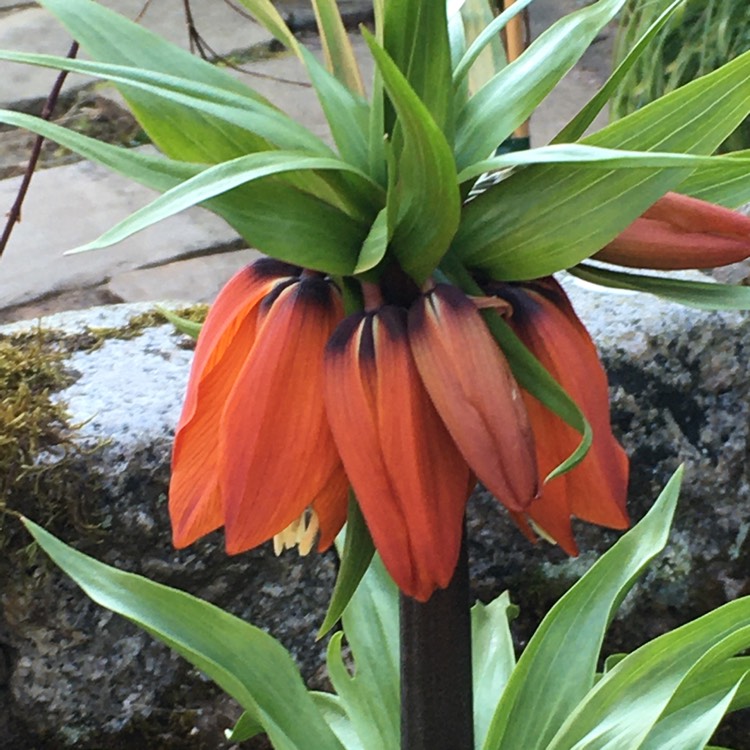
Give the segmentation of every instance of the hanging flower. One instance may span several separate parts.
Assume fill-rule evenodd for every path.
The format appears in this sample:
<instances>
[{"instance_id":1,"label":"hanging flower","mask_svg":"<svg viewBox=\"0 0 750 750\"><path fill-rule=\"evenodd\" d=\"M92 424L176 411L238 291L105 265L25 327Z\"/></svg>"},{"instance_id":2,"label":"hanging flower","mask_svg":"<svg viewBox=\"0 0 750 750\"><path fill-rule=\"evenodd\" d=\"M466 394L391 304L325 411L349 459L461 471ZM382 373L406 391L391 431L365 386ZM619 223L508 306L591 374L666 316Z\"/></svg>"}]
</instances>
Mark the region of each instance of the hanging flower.
<instances>
[{"instance_id":1,"label":"hanging flower","mask_svg":"<svg viewBox=\"0 0 750 750\"><path fill-rule=\"evenodd\" d=\"M478 476L507 506L521 512L537 496L537 473L531 433L517 386L502 355L471 302L455 288L441 285L406 308L389 305L348 318L335 333L326 350L326 405L335 440L374 541L389 572L403 591L422 601L449 582L458 558L465 504Z\"/></svg>"},{"instance_id":2,"label":"hanging flower","mask_svg":"<svg viewBox=\"0 0 750 750\"><path fill-rule=\"evenodd\" d=\"M599 361L595 347L560 285L551 277L520 285L492 284L488 290L511 304L507 320L522 341L579 406L592 427L593 441L588 453L577 466L545 483L539 498L523 513L514 512L513 516L530 538L535 538L529 519L537 529L557 542L567 553L575 555L578 551L571 529L571 516L596 524L616 529L626 529L630 522L625 508L629 466L627 456L611 432L607 376ZM527 392L523 390L523 397L533 430L539 467L542 477L546 476L573 453L580 439L579 434Z\"/></svg>"},{"instance_id":3,"label":"hanging flower","mask_svg":"<svg viewBox=\"0 0 750 750\"><path fill-rule=\"evenodd\" d=\"M739 262L750 256L750 218L739 213L692 197L670 192L661 198L593 258L622 266L668 270L711 268Z\"/></svg>"},{"instance_id":4,"label":"hanging flower","mask_svg":"<svg viewBox=\"0 0 750 750\"><path fill-rule=\"evenodd\" d=\"M459 290L443 284L420 296L410 305L377 304L375 309L344 318L339 293L331 281L276 262L261 261L237 274L220 294L201 334L174 449L170 507L176 546L181 547L224 525L228 553L238 553L274 538L278 550L297 544L308 552L317 533L319 550L329 546L345 519L348 486L353 487L378 550L400 589L422 601L450 581L458 556L466 501L478 476L508 508L520 513L527 509L538 493L538 474L531 431L519 389L499 348L491 337L474 305Z\"/></svg>"},{"instance_id":5,"label":"hanging flower","mask_svg":"<svg viewBox=\"0 0 750 750\"><path fill-rule=\"evenodd\" d=\"M261 260L239 272L229 281L213 305L199 338L183 411L175 436L169 504L175 547L187 546L199 537L224 525L228 553L244 551L278 535L277 543L282 547L299 543L303 551L309 550L319 528L319 548L327 548L345 521L348 485L326 420L322 397L323 362L322 353L327 339L344 315L339 293L330 280L272 260Z\"/></svg>"}]
</instances>

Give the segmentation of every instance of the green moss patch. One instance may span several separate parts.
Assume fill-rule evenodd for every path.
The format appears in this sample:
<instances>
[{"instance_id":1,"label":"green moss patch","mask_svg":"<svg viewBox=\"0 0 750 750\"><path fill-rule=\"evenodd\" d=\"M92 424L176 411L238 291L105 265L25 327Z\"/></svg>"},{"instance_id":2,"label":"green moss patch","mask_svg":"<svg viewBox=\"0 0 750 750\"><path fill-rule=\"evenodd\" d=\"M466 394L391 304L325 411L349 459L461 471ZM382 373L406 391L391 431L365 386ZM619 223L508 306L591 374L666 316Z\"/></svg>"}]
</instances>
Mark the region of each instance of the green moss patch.
<instances>
[{"instance_id":1,"label":"green moss patch","mask_svg":"<svg viewBox=\"0 0 750 750\"><path fill-rule=\"evenodd\" d=\"M28 540L9 514L22 513L58 534L95 535L99 533L97 510L104 482L92 458L103 446L84 445L77 438L77 431L66 404L53 396L75 382L78 376L68 365L71 353L96 350L107 340L136 338L149 328L164 324L164 317L156 310L132 316L125 326L113 328L88 327L79 333L71 334L52 329L39 328L0 336L0 553L22 549ZM179 316L197 322L204 320L208 306L197 305L176 311Z\"/></svg>"}]
</instances>

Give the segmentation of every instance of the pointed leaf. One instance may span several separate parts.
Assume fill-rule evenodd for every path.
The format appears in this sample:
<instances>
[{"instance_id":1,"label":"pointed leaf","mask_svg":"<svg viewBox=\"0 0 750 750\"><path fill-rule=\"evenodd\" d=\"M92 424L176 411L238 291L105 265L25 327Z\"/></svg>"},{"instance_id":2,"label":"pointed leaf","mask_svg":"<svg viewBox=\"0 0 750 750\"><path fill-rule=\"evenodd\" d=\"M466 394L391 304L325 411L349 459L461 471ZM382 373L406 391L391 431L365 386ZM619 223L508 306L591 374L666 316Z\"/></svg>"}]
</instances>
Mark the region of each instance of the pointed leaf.
<instances>
[{"instance_id":1,"label":"pointed leaf","mask_svg":"<svg viewBox=\"0 0 750 750\"><path fill-rule=\"evenodd\" d=\"M312 82L334 139L343 158L361 169L366 169L368 161L362 155L367 153L367 125L369 106L361 94L361 88L351 88L323 66L296 38L270 0L240 0L241 4L278 40L295 53L305 66ZM324 12L327 29L331 22L329 9ZM348 65L347 56L344 52L341 62ZM329 4L330 0L324 0L324 5Z\"/></svg>"},{"instance_id":2,"label":"pointed leaf","mask_svg":"<svg viewBox=\"0 0 750 750\"><path fill-rule=\"evenodd\" d=\"M635 63L647 49L652 41L663 27L669 20L676 9L687 0L674 0L656 19L613 72L602 87L581 110L560 132L551 142L554 144L574 141L581 137L607 103L611 99L617 88L627 75Z\"/></svg>"},{"instance_id":3,"label":"pointed leaf","mask_svg":"<svg viewBox=\"0 0 750 750\"><path fill-rule=\"evenodd\" d=\"M373 222L369 233L363 244L354 272L355 274L362 273L371 269L378 265L385 255L387 248L389 239L388 228L388 217L386 209L382 209Z\"/></svg>"},{"instance_id":4,"label":"pointed leaf","mask_svg":"<svg viewBox=\"0 0 750 750\"><path fill-rule=\"evenodd\" d=\"M189 113L191 124L196 111L209 120L215 130L211 138L222 145L197 151L195 157L208 162L222 161L234 156L270 149L272 143L280 148L304 150L314 155L333 156L331 149L304 127L271 105L184 78L134 67L78 60L52 56L0 51L0 59L83 73L126 85L136 90L145 92L166 104L165 119L170 116L172 105L182 108L182 119L171 121L174 128L185 129L184 114Z\"/></svg>"},{"instance_id":5,"label":"pointed leaf","mask_svg":"<svg viewBox=\"0 0 750 750\"><path fill-rule=\"evenodd\" d=\"M471 609L472 641L474 721L475 746L479 748L483 747L492 718L503 691L515 666L515 656L513 642L508 623L516 609L511 602L507 591L487 605L477 602Z\"/></svg>"},{"instance_id":6,"label":"pointed leaf","mask_svg":"<svg viewBox=\"0 0 750 750\"><path fill-rule=\"evenodd\" d=\"M242 96L252 102L268 102L224 71L171 44L137 24L91 0L42 0L41 5L55 15L92 58L103 62L129 66L184 78ZM234 138L224 138L232 127L226 126L217 134L215 118L198 111L188 111L183 104L165 102L161 96L124 84L118 84L118 88L150 138L168 155L190 161L220 161L245 153L233 146ZM242 130L238 129L237 138L248 137Z\"/></svg>"},{"instance_id":7,"label":"pointed leaf","mask_svg":"<svg viewBox=\"0 0 750 750\"><path fill-rule=\"evenodd\" d=\"M690 681L684 681L679 690L668 706L665 715L689 705L705 696L718 691L725 690L739 682L740 686L729 709L734 711L750 707L750 657L742 656L729 659L722 663L700 673L692 675Z\"/></svg>"},{"instance_id":8,"label":"pointed leaf","mask_svg":"<svg viewBox=\"0 0 750 750\"><path fill-rule=\"evenodd\" d=\"M750 172L742 161L738 161L736 167L723 163L713 167L709 166L697 169L684 181L677 188L678 192L731 208L737 208L750 202ZM731 153L730 157L741 159L747 159L750 155L750 150Z\"/></svg>"},{"instance_id":9,"label":"pointed leaf","mask_svg":"<svg viewBox=\"0 0 750 750\"><path fill-rule=\"evenodd\" d=\"M342 157L353 165L364 171L369 171L369 156L368 133L370 121L370 106L364 98L350 90L323 67L309 50L300 46L300 56L305 63L334 140ZM382 130L378 137L382 139Z\"/></svg>"},{"instance_id":10,"label":"pointed leaf","mask_svg":"<svg viewBox=\"0 0 750 750\"><path fill-rule=\"evenodd\" d=\"M127 177L156 190L164 191L199 173L206 167L202 164L193 164L147 153L145 149L129 149L112 145L88 136L83 135L38 117L8 110L0 110L0 122L39 134L69 149L83 157L103 165Z\"/></svg>"},{"instance_id":11,"label":"pointed leaf","mask_svg":"<svg viewBox=\"0 0 750 750\"><path fill-rule=\"evenodd\" d=\"M180 316L173 312L163 307L157 305L156 310L170 322L174 326L177 331L187 335L194 339L197 339L203 324Z\"/></svg>"},{"instance_id":12,"label":"pointed leaf","mask_svg":"<svg viewBox=\"0 0 750 750\"><path fill-rule=\"evenodd\" d=\"M526 120L541 102L580 58L602 28L611 20L624 4L625 0L600 0L594 4L564 17L543 33L520 57L497 74L466 104L458 115L456 135L456 151L459 170L487 156L521 124Z\"/></svg>"},{"instance_id":13,"label":"pointed leaf","mask_svg":"<svg viewBox=\"0 0 750 750\"><path fill-rule=\"evenodd\" d=\"M681 469L676 472L647 516L611 548L593 566L549 612L525 649L508 683L491 724L484 750L542 750L593 686L600 649L607 626L623 598L645 566L665 545L678 494L682 473Z\"/></svg>"},{"instance_id":14,"label":"pointed leaf","mask_svg":"<svg viewBox=\"0 0 750 750\"><path fill-rule=\"evenodd\" d=\"M180 591L110 567L71 548L29 520L24 519L24 524L40 546L95 602L127 618L169 646L204 672L260 722L277 750L344 750L328 727L305 689L298 670L291 657L277 641L264 632L206 602Z\"/></svg>"},{"instance_id":15,"label":"pointed leaf","mask_svg":"<svg viewBox=\"0 0 750 750\"><path fill-rule=\"evenodd\" d=\"M185 209L207 201L242 185L285 172L305 170L329 170L348 171L359 174L356 170L340 160L322 157L310 157L292 152L275 151L252 154L213 166L170 190L107 231L96 240L79 248L74 252L82 252L112 245L157 222L174 215ZM364 183L369 182L364 175L359 175ZM378 186L372 186L376 193Z\"/></svg>"},{"instance_id":16,"label":"pointed leaf","mask_svg":"<svg viewBox=\"0 0 750 750\"><path fill-rule=\"evenodd\" d=\"M450 43L448 39L446 5L444 1L426 2L411 0L385 3L383 25L383 39L381 43L390 59L427 110L450 144L453 140L454 122ZM392 132L392 122L386 122L388 132Z\"/></svg>"},{"instance_id":17,"label":"pointed leaf","mask_svg":"<svg viewBox=\"0 0 750 750\"><path fill-rule=\"evenodd\" d=\"M313 691L311 695L326 722L331 728L346 750L369 750L361 742L356 732L340 698L333 694Z\"/></svg>"},{"instance_id":18,"label":"pointed leaf","mask_svg":"<svg viewBox=\"0 0 750 750\"><path fill-rule=\"evenodd\" d=\"M582 264L569 269L569 273L578 278L604 287L650 293L683 305L705 310L750 310L750 287L727 285L709 281L704 282L690 281L664 276L656 276L615 271L586 264Z\"/></svg>"},{"instance_id":19,"label":"pointed leaf","mask_svg":"<svg viewBox=\"0 0 750 750\"><path fill-rule=\"evenodd\" d=\"M270 0L239 0L240 4L253 15L257 22L285 46L299 56L300 46L295 36L273 4Z\"/></svg>"},{"instance_id":20,"label":"pointed leaf","mask_svg":"<svg viewBox=\"0 0 750 750\"><path fill-rule=\"evenodd\" d=\"M585 165L532 165L514 174L465 205L460 228L452 246L468 267L480 269L498 279L513 280L540 277L574 265L601 249L662 195L685 179L688 170L660 168L597 170ZM688 84L582 141L585 145L620 149L702 154L711 153L750 111L750 88L746 85L750 72L750 55L749 51L713 73Z\"/></svg>"},{"instance_id":21,"label":"pointed leaf","mask_svg":"<svg viewBox=\"0 0 750 750\"><path fill-rule=\"evenodd\" d=\"M570 750L584 747L590 750L603 750L616 747L640 748L679 688L682 682L725 661L728 657L750 645L750 596L730 603L692 622L649 642L628 656L602 678L571 714L549 746L549 750ZM714 726L709 726L707 736L705 723L699 721L694 727L702 738L701 749L710 737L718 718L711 705L709 718ZM676 723L686 715L676 711L669 723L674 737L686 734ZM725 699L727 709L737 687L735 684L730 694L718 699L719 705ZM697 747L689 744L681 746L671 744L670 749Z\"/></svg>"},{"instance_id":22,"label":"pointed leaf","mask_svg":"<svg viewBox=\"0 0 750 750\"><path fill-rule=\"evenodd\" d=\"M343 614L343 626L354 660L354 676L350 675L342 661L341 652L342 633L334 635L329 645L327 662L331 681L364 748L395 748L399 746L400 692L399 663L399 599L397 589L377 555Z\"/></svg>"},{"instance_id":23,"label":"pointed leaf","mask_svg":"<svg viewBox=\"0 0 750 750\"><path fill-rule=\"evenodd\" d=\"M341 559L339 571L325 618L316 638L321 639L339 620L350 602L369 566L374 554L375 548L355 496L350 492L346 531L344 545L340 553Z\"/></svg>"},{"instance_id":24,"label":"pointed leaf","mask_svg":"<svg viewBox=\"0 0 750 750\"><path fill-rule=\"evenodd\" d=\"M404 137L404 144L400 159L397 185L388 192L389 215L395 216L392 228L392 248L404 271L420 283L432 272L447 249L458 225L460 210L460 200L453 157L448 143L430 114L385 52L370 35L365 32L365 37L370 47L390 98L397 112Z\"/></svg>"},{"instance_id":25,"label":"pointed leaf","mask_svg":"<svg viewBox=\"0 0 750 750\"><path fill-rule=\"evenodd\" d=\"M739 688L739 682L731 687L707 696L666 717L657 723L638 750L703 750L729 708Z\"/></svg>"},{"instance_id":26,"label":"pointed leaf","mask_svg":"<svg viewBox=\"0 0 750 750\"><path fill-rule=\"evenodd\" d=\"M263 732L263 727L253 715L246 710L240 717L231 730L225 732L226 738L231 742L243 742Z\"/></svg>"},{"instance_id":27,"label":"pointed leaf","mask_svg":"<svg viewBox=\"0 0 750 750\"><path fill-rule=\"evenodd\" d=\"M208 202L205 206L221 216L253 246L271 256L312 269L334 274L351 274L368 231L369 225L357 222L337 208L282 181L283 175L261 185L247 184ZM84 156L157 190L165 191L202 172L206 166L151 156L140 151L116 147L79 134L32 116L0 110L0 121L31 130L54 140Z\"/></svg>"},{"instance_id":28,"label":"pointed leaf","mask_svg":"<svg viewBox=\"0 0 750 750\"><path fill-rule=\"evenodd\" d=\"M488 24L484 26L481 32L475 37L455 68L453 74L454 85L459 85L468 74L480 55L488 46L499 42L499 34L515 16L524 10L533 0L516 0ZM461 13L466 13L464 8Z\"/></svg>"},{"instance_id":29,"label":"pointed leaf","mask_svg":"<svg viewBox=\"0 0 750 750\"><path fill-rule=\"evenodd\" d=\"M364 89L360 76L358 65L338 8L335 0L312 0L324 52L326 64L330 72L352 92L361 96L364 95Z\"/></svg>"},{"instance_id":30,"label":"pointed leaf","mask_svg":"<svg viewBox=\"0 0 750 750\"><path fill-rule=\"evenodd\" d=\"M750 159L734 156L708 156L652 151L645 152L601 147L581 144L560 144L513 152L491 157L467 167L458 176L458 180L462 183L476 178L486 172L508 168L536 164L568 163L573 164L584 164L603 169L610 169L614 167L626 169L635 169L644 167L725 169L730 173L743 168L750 173Z\"/></svg>"}]
</instances>

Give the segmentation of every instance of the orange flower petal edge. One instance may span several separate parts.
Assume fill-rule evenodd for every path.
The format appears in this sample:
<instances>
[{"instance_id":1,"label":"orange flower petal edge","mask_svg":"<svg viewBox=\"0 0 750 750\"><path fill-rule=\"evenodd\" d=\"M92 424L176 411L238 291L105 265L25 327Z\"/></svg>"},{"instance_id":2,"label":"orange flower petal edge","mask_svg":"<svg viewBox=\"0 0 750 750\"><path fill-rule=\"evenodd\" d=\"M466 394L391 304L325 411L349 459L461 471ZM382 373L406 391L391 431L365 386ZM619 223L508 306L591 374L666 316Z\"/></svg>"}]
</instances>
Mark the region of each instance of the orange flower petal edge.
<instances>
[{"instance_id":1,"label":"orange flower petal edge","mask_svg":"<svg viewBox=\"0 0 750 750\"><path fill-rule=\"evenodd\" d=\"M337 288L321 277L303 278L264 298L259 310L258 328L255 342L229 396L221 419L218 464L220 492L223 499L227 552L233 554L252 548L282 532L303 515L315 500L325 505L340 460L326 419L323 401L323 353L327 340L343 316L343 306ZM327 539L339 529L323 528L322 535ZM342 517L326 508L325 519ZM346 511L346 495L344 491L337 496Z\"/></svg>"},{"instance_id":2,"label":"orange flower petal edge","mask_svg":"<svg viewBox=\"0 0 750 750\"><path fill-rule=\"evenodd\" d=\"M421 378L439 414L468 464L486 488L511 510L519 511L527 508L538 492L538 475L532 433L520 390L503 355L473 303L457 288L447 285L438 285L410 308L409 316L409 340Z\"/></svg>"},{"instance_id":3,"label":"orange flower petal edge","mask_svg":"<svg viewBox=\"0 0 750 750\"><path fill-rule=\"evenodd\" d=\"M173 543L179 549L223 525L223 510L218 491L217 459L219 422L229 394L254 342L258 304L274 286L287 282L298 270L281 263L260 261L236 274L221 291L206 320L197 344L186 396L173 447L169 500L169 508L173 531Z\"/></svg>"},{"instance_id":4,"label":"orange flower petal edge","mask_svg":"<svg viewBox=\"0 0 750 750\"><path fill-rule=\"evenodd\" d=\"M463 514L470 489L470 471L450 437L423 386L409 346L404 309L385 305L376 312L350 316L336 331L326 350L325 400L329 420L342 460L383 563L403 593L425 602L435 589L447 586L455 568L461 543Z\"/></svg>"}]
</instances>

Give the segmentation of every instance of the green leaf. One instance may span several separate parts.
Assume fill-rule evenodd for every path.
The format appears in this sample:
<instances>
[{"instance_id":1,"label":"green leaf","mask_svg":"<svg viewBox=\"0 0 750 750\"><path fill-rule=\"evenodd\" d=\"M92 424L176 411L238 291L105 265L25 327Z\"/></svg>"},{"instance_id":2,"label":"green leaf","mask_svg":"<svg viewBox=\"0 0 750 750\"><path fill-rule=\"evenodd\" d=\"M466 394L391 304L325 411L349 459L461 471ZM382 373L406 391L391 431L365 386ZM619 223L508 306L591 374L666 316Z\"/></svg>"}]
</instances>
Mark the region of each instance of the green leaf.
<instances>
[{"instance_id":1,"label":"green leaf","mask_svg":"<svg viewBox=\"0 0 750 750\"><path fill-rule=\"evenodd\" d=\"M339 209L314 196L300 191L284 181L283 175L265 180L261 185L247 184L208 202L206 207L223 217L249 244L271 256L312 269L334 274L351 274L369 230L367 223L357 222ZM106 144L32 116L0 110L0 121L28 129L50 138L83 155L157 190L165 191L205 170L205 165L188 164Z\"/></svg>"},{"instance_id":2,"label":"green leaf","mask_svg":"<svg viewBox=\"0 0 750 750\"><path fill-rule=\"evenodd\" d=\"M363 185L369 182L368 178L341 160L322 157L312 157L292 152L273 151L247 155L209 168L192 178L173 188L143 208L138 210L93 241L72 252L81 252L106 247L119 242L137 232L185 209L207 201L242 185L285 172L308 170L327 170L348 171L360 175ZM377 195L379 186L371 185L371 194ZM357 217L365 221L365 217Z\"/></svg>"},{"instance_id":3,"label":"green leaf","mask_svg":"<svg viewBox=\"0 0 750 750\"><path fill-rule=\"evenodd\" d=\"M389 228L392 233L391 247L403 270L421 284L435 268L447 249L458 225L460 213L460 201L453 155L447 141L428 111L385 52L367 32L363 31L381 75L386 89L399 117L399 123L403 130L404 143L398 164L398 176L394 187L388 191Z\"/></svg>"},{"instance_id":4,"label":"green leaf","mask_svg":"<svg viewBox=\"0 0 750 750\"><path fill-rule=\"evenodd\" d=\"M625 169L639 169L645 167L686 168L704 167L719 170L723 169L731 171L743 168L750 173L750 159L733 156L708 156L648 151L644 152L605 148L581 144L560 144L513 152L491 157L467 167L457 176L460 183L475 179L484 173L501 169L537 164L565 163L570 164L584 164L603 169L610 169L614 167Z\"/></svg>"},{"instance_id":5,"label":"green leaf","mask_svg":"<svg viewBox=\"0 0 750 750\"><path fill-rule=\"evenodd\" d=\"M334 634L329 645L327 661L331 681L364 748L397 748L399 744L400 712L399 598L397 589L377 554L343 614L343 628L354 660L354 674L350 675L341 657L341 633Z\"/></svg>"},{"instance_id":6,"label":"green leaf","mask_svg":"<svg viewBox=\"0 0 750 750\"><path fill-rule=\"evenodd\" d=\"M266 100L222 70L171 44L137 24L91 0L42 0L41 5L55 15L94 60L161 73L189 80L246 98L249 106L253 101L270 105ZM129 85L117 84L118 89L153 142L169 156L189 161L222 161L244 153L234 144L248 139L247 131L224 124L217 128L216 118L178 103L165 101L164 97Z\"/></svg>"},{"instance_id":7,"label":"green leaf","mask_svg":"<svg viewBox=\"0 0 750 750\"><path fill-rule=\"evenodd\" d=\"M339 620L350 602L369 566L375 551L374 545L354 494L350 492L345 539L343 549L340 554L341 562L339 571L326 615L318 633L317 639L323 638Z\"/></svg>"},{"instance_id":8,"label":"green leaf","mask_svg":"<svg viewBox=\"0 0 750 750\"><path fill-rule=\"evenodd\" d=\"M688 306L704 310L750 310L750 287L727 285L709 281L705 282L681 280L667 276L653 276L641 274L620 272L584 264L567 269L573 276L600 286L649 293Z\"/></svg>"},{"instance_id":9,"label":"green leaf","mask_svg":"<svg viewBox=\"0 0 750 750\"><path fill-rule=\"evenodd\" d=\"M268 634L208 603L180 591L110 567L71 548L29 520L24 519L24 524L40 546L96 603L123 616L165 643L205 673L249 712L251 717L260 722L277 750L344 750L326 724L305 688L296 665L283 647Z\"/></svg>"},{"instance_id":10,"label":"green leaf","mask_svg":"<svg viewBox=\"0 0 750 750\"><path fill-rule=\"evenodd\" d=\"M710 166L697 169L685 180L678 185L677 191L712 203L721 205L731 208L736 208L750 202L750 171L742 161L738 161L737 166L732 166L723 162L715 167ZM741 159L747 159L750 155L750 150L733 153L729 156Z\"/></svg>"},{"instance_id":11,"label":"green leaf","mask_svg":"<svg viewBox=\"0 0 750 750\"><path fill-rule=\"evenodd\" d=\"M674 0L655 20L609 77L603 86L580 111L560 132L552 141L553 144L574 141L581 137L610 99L636 62L649 46L654 38L668 21L678 6L684 4L686 0Z\"/></svg>"},{"instance_id":12,"label":"green leaf","mask_svg":"<svg viewBox=\"0 0 750 750\"><path fill-rule=\"evenodd\" d=\"M658 722L640 746L639 750L703 750L727 711L739 687L739 682L730 688L707 696Z\"/></svg>"},{"instance_id":13,"label":"green leaf","mask_svg":"<svg viewBox=\"0 0 750 750\"><path fill-rule=\"evenodd\" d=\"M477 602L471 610L473 679L474 731L475 748L483 747L492 717L515 665L515 656L513 642L509 627L509 620L515 608L510 602L509 593L505 592L487 605Z\"/></svg>"},{"instance_id":14,"label":"green leaf","mask_svg":"<svg viewBox=\"0 0 750 750\"><path fill-rule=\"evenodd\" d=\"M390 59L416 96L430 114L434 122L444 135L448 143L452 143L454 130L453 94L450 45L448 37L446 5L445 1L427 2L420 0L399 0L395 2L386 2L384 8L382 46ZM387 132L392 133L392 122L387 118L386 123ZM400 106L394 101L396 111ZM389 93L393 99L393 92L389 89Z\"/></svg>"},{"instance_id":15,"label":"green leaf","mask_svg":"<svg viewBox=\"0 0 750 750\"><path fill-rule=\"evenodd\" d=\"M313 4L326 62L327 67L339 81L355 94L364 95L364 88L360 77L359 68L336 2L335 0L313 0Z\"/></svg>"},{"instance_id":16,"label":"green leaf","mask_svg":"<svg viewBox=\"0 0 750 750\"><path fill-rule=\"evenodd\" d=\"M546 750L551 739L594 685L597 661L605 631L621 601L645 566L665 546L683 472L680 468L672 478L649 513L596 562L592 567L557 603L544 619L521 656L500 701L483 750Z\"/></svg>"},{"instance_id":17,"label":"green leaf","mask_svg":"<svg viewBox=\"0 0 750 750\"><path fill-rule=\"evenodd\" d=\"M300 46L293 33L289 28L281 15L270 0L239 0L240 4L245 7L258 22L261 25L279 41L285 46L299 56L300 52Z\"/></svg>"},{"instance_id":18,"label":"green leaf","mask_svg":"<svg viewBox=\"0 0 750 750\"><path fill-rule=\"evenodd\" d=\"M319 692L311 692L314 701L325 720L346 750L370 750L363 746L340 698L334 694Z\"/></svg>"},{"instance_id":19,"label":"green leaf","mask_svg":"<svg viewBox=\"0 0 750 750\"><path fill-rule=\"evenodd\" d=\"M197 174L206 167L201 164L192 164L146 153L144 149L128 149L112 145L84 135L31 115L7 110L0 110L0 122L39 134L65 147L86 158L101 164L127 177L156 190L164 191Z\"/></svg>"},{"instance_id":20,"label":"green leaf","mask_svg":"<svg viewBox=\"0 0 750 750\"><path fill-rule=\"evenodd\" d=\"M171 111L169 105L182 107L181 119L173 121L173 126L185 129L185 113L200 113L211 120L214 131L212 138L223 142L220 151L212 147L201 151L202 144L196 143L196 158L212 163L248 153L269 150L275 146L286 149L306 151L313 155L333 156L332 150L315 135L273 106L183 78L127 66L77 60L52 56L0 51L0 59L83 73L127 85L135 90L145 92L166 104L165 118Z\"/></svg>"},{"instance_id":21,"label":"green leaf","mask_svg":"<svg viewBox=\"0 0 750 750\"><path fill-rule=\"evenodd\" d=\"M356 64L343 26L339 27L333 15L338 15L335 4L328 0L320 0L314 5L324 44L324 51L336 54L335 73L345 75L343 80L327 70L303 45L299 44L279 13L269 0L240 0L247 10L273 35L295 53L305 66L312 82L335 142L343 158L359 168L367 172L368 160L367 126L369 115L369 106L363 97ZM353 66L351 73L345 72L349 66Z\"/></svg>"},{"instance_id":22,"label":"green leaf","mask_svg":"<svg viewBox=\"0 0 750 750\"><path fill-rule=\"evenodd\" d=\"M484 26L480 33L474 38L469 47L455 67L453 74L454 85L459 86L470 72L480 55L488 46L499 43L500 33L513 18L524 10L534 0L517 0L508 7L488 24ZM486 8L486 1L482 3ZM463 14L466 9L462 9Z\"/></svg>"},{"instance_id":23,"label":"green leaf","mask_svg":"<svg viewBox=\"0 0 750 750\"><path fill-rule=\"evenodd\" d=\"M691 677L722 663L731 655L750 646L750 596L725 605L698 619L647 643L628 656L602 678L571 714L549 746L548 750L569 750L576 749L599 750L617 747L640 748L684 681L690 681ZM673 712L668 722L673 737L688 740L687 744L650 745L651 749L687 750L694 747L703 748L732 699L737 687L722 691L723 696L705 696L697 702L709 716L697 719L694 714L695 708ZM726 701L720 715L716 715L717 707ZM679 722L691 719L693 723L681 727ZM712 699L714 705L706 705L703 701Z\"/></svg>"},{"instance_id":24,"label":"green leaf","mask_svg":"<svg viewBox=\"0 0 750 750\"><path fill-rule=\"evenodd\" d=\"M369 171L370 163L369 133L370 119L370 105L365 99L351 91L324 68L309 50L301 46L300 54L307 67L309 75L317 95L335 142L343 159L349 162L363 171ZM377 137L382 141L382 130Z\"/></svg>"},{"instance_id":25,"label":"green leaf","mask_svg":"<svg viewBox=\"0 0 750 750\"><path fill-rule=\"evenodd\" d=\"M157 305L156 310L180 332L189 336L194 339L198 338L203 325L202 323L196 322L180 316L173 312L161 306Z\"/></svg>"},{"instance_id":26,"label":"green leaf","mask_svg":"<svg viewBox=\"0 0 750 750\"><path fill-rule=\"evenodd\" d=\"M373 222L369 233L363 244L354 272L356 274L370 270L379 264L386 254L389 239L388 226L388 217L386 209L382 209Z\"/></svg>"},{"instance_id":27,"label":"green leaf","mask_svg":"<svg viewBox=\"0 0 750 750\"><path fill-rule=\"evenodd\" d=\"M231 742L243 742L252 738L263 732L263 727L255 717L245 710L238 720L232 730L225 731L226 738Z\"/></svg>"},{"instance_id":28,"label":"green leaf","mask_svg":"<svg viewBox=\"0 0 750 750\"><path fill-rule=\"evenodd\" d=\"M595 4L564 17L547 30L516 60L503 69L478 91L463 108L457 117L456 144L456 156L459 170L487 156L518 127L522 124L580 58L599 32L619 11L626 0L600 0Z\"/></svg>"},{"instance_id":29,"label":"green leaf","mask_svg":"<svg viewBox=\"0 0 750 750\"><path fill-rule=\"evenodd\" d=\"M684 680L663 714L662 719L673 712L678 711L714 693L728 690L739 683L739 687L728 710L734 711L750 707L750 656L741 656L728 659L719 664L692 674L689 680Z\"/></svg>"},{"instance_id":30,"label":"green leaf","mask_svg":"<svg viewBox=\"0 0 750 750\"><path fill-rule=\"evenodd\" d=\"M514 173L467 204L452 248L466 265L501 280L518 280L543 276L574 265L601 249L662 195L682 182L690 170L652 168L599 170L587 165L532 165ZM711 74L686 85L584 140L585 145L618 149L703 154L710 154L750 111L750 55L749 51Z\"/></svg>"}]
</instances>

